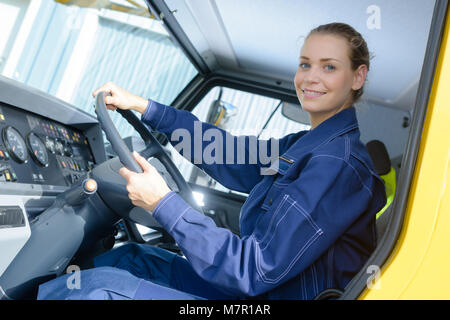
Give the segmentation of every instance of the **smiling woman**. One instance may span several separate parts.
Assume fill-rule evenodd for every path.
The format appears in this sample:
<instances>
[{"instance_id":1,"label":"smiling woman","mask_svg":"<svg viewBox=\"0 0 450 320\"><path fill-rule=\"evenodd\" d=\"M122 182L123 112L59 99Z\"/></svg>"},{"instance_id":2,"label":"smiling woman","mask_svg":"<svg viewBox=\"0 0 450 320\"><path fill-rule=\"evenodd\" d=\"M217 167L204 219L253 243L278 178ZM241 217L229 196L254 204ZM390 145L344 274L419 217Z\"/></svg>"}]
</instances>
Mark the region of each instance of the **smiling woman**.
<instances>
[{"instance_id":1,"label":"smiling woman","mask_svg":"<svg viewBox=\"0 0 450 320\"><path fill-rule=\"evenodd\" d=\"M306 39L301 53L300 62L294 81L298 97L303 109L309 113L312 127L313 128L331 116L355 104L363 94L363 87L370 65L368 47L361 34L348 25L341 23L332 23L320 26L312 30Z\"/></svg>"},{"instance_id":2,"label":"smiling woman","mask_svg":"<svg viewBox=\"0 0 450 320\"><path fill-rule=\"evenodd\" d=\"M229 188L249 194L240 212L240 235L216 226L213 220L191 206L177 193L170 189L157 171L143 158L135 154L135 159L143 169L143 173L135 173L123 168L119 173L126 179L128 196L133 204L147 210L174 239L188 260L182 261L173 253L160 249L151 249L144 245L129 244L106 253L96 258L95 269L89 273L89 279L102 278L108 273L110 280L96 281L96 286L85 288L75 294L62 288L65 278L58 278L40 286L39 299L93 298L97 293L105 293L105 299L118 299L106 294L116 289L118 282L138 283L120 294L132 299L163 299L167 297L191 299L246 299L252 297L271 299L312 299L320 292L331 287L344 288L350 280L362 267L377 246L375 215L386 204L386 196L382 180L375 172L367 151L361 141L354 107L346 103L352 100L353 92L362 88L368 66L358 66L354 72L348 54L350 45L340 35L312 35L306 40L301 56L308 56L313 72L300 68L295 79L300 101L310 116L312 128L284 136L280 140L271 139L270 153L279 148L281 154L269 168L261 159L251 160L257 151L251 148L251 136L236 137L209 123L201 122L193 114L150 100L146 101L110 82L95 90L110 93L104 100L109 109L133 110L142 114L141 120L151 128L165 134L172 146L180 141L176 132L182 129L186 132L187 147L177 151L212 177ZM207 131L215 131L215 141L222 140L216 152L225 154L226 162L201 162L195 150L204 151L209 148L209 139L202 139L197 135ZM323 55L343 61L335 73L321 72ZM158 263L166 255L166 266L159 267L160 273L146 266ZM309 92L316 89L325 90L323 95ZM245 141L242 148L236 147L239 140ZM330 25L342 29L341 23ZM130 272L127 277L122 270ZM347 30L354 30L346 25Z\"/></svg>"}]
</instances>

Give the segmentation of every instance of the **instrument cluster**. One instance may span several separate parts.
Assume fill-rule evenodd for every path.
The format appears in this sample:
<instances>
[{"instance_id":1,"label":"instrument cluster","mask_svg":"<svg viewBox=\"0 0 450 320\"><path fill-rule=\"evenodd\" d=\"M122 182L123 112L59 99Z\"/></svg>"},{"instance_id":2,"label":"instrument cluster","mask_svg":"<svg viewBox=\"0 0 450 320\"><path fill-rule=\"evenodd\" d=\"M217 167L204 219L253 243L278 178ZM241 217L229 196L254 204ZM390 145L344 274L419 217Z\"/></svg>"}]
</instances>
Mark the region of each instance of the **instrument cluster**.
<instances>
[{"instance_id":1,"label":"instrument cluster","mask_svg":"<svg viewBox=\"0 0 450 320\"><path fill-rule=\"evenodd\" d=\"M83 177L92 167L94 162L91 150L87 139L81 131L76 129L37 115L5 105L0 105L0 114L1 141L0 150L0 182L12 182L69 186Z\"/></svg>"}]
</instances>

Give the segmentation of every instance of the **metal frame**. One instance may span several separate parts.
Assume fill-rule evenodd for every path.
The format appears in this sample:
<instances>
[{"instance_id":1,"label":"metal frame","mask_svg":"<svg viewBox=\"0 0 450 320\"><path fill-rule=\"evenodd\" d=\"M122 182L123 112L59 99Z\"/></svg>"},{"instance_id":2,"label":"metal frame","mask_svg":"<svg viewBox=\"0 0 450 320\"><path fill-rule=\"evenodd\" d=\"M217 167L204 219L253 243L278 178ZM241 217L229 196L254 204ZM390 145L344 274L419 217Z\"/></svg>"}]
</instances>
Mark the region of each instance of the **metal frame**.
<instances>
[{"instance_id":1,"label":"metal frame","mask_svg":"<svg viewBox=\"0 0 450 320\"><path fill-rule=\"evenodd\" d=\"M291 90L280 87L267 82L258 81L250 78L244 79L234 76L226 75L219 73L212 73L205 76L198 76L192 80L180 94L174 100L171 105L179 109L183 109L191 112L195 106L207 93L210 89L216 86L221 86L236 89L277 99L293 103L298 103L298 99L295 90Z\"/></svg>"},{"instance_id":2,"label":"metal frame","mask_svg":"<svg viewBox=\"0 0 450 320\"><path fill-rule=\"evenodd\" d=\"M163 22L166 29L173 39L179 46L191 62L199 72L200 74L204 75L210 72L209 68L200 55L196 50L178 23L170 10L163 0L145 0L150 12L159 20Z\"/></svg>"}]
</instances>

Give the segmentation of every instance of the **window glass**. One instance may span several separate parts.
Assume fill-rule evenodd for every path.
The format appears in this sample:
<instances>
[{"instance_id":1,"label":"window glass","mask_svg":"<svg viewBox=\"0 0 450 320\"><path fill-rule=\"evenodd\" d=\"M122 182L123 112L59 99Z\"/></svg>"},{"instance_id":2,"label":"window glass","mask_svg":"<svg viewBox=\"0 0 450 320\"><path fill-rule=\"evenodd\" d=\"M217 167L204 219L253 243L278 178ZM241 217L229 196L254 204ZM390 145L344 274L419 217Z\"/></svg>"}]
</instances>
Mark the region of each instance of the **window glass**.
<instances>
[{"instance_id":1,"label":"window glass","mask_svg":"<svg viewBox=\"0 0 450 320\"><path fill-rule=\"evenodd\" d=\"M249 135L259 137L259 139L280 138L288 134L304 130L308 130L311 126L298 123L283 116L281 111L280 100L229 88L214 87L191 112L201 121L216 124L223 129L236 136ZM214 180L181 156L171 145L170 148L174 160L186 180L190 182L206 186L223 191L231 191ZM225 108L226 112L221 112L222 108L214 107L218 99Z\"/></svg>"},{"instance_id":2,"label":"window glass","mask_svg":"<svg viewBox=\"0 0 450 320\"><path fill-rule=\"evenodd\" d=\"M95 1L95 8L83 7L83 4L94 3L89 1L69 1L78 5L67 6L59 3L68 1L40 0L0 0L0 74L46 92L92 114L94 100L91 93L106 82L112 81L135 94L145 97L151 97L169 105L178 94L198 72L171 39L160 22L150 17L144 1L124 1L114 4L109 1ZM116 113L110 113L123 138L135 132L130 125Z\"/></svg>"}]
</instances>

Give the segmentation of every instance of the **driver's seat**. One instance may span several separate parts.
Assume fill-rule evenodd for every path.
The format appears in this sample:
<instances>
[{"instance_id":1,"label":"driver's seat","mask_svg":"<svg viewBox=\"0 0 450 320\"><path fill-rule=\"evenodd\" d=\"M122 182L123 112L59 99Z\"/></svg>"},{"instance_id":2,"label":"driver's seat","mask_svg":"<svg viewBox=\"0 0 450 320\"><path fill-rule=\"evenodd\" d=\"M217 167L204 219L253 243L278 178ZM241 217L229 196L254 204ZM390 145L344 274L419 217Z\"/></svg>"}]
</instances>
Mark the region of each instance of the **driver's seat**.
<instances>
[{"instance_id":1,"label":"driver's seat","mask_svg":"<svg viewBox=\"0 0 450 320\"><path fill-rule=\"evenodd\" d=\"M385 206L376 214L377 221L376 222L378 239L382 238L386 230L389 219L392 209L391 205L395 195L396 189L396 173L391 164L390 158L384 143L378 140L372 140L367 143L366 147L371 158L376 172L385 183L387 201Z\"/></svg>"}]
</instances>

